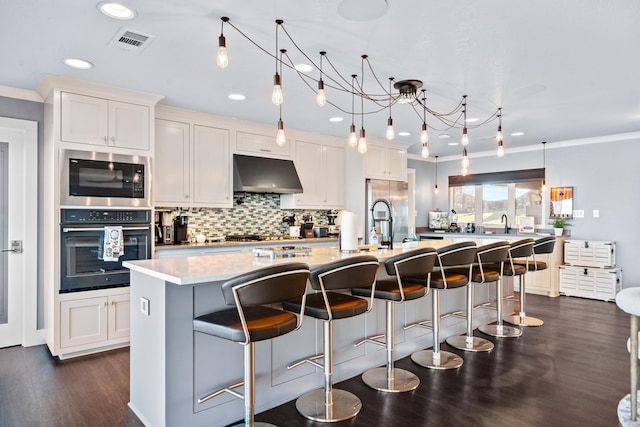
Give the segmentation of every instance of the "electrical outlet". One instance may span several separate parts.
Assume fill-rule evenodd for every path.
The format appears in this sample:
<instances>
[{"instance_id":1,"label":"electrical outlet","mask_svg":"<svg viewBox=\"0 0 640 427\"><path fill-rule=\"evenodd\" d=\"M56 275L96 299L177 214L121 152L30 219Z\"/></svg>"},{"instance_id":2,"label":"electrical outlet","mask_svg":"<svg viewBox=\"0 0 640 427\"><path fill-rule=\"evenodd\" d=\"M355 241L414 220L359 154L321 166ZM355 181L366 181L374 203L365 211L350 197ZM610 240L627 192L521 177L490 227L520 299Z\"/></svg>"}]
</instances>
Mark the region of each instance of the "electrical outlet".
<instances>
[{"instance_id":1,"label":"electrical outlet","mask_svg":"<svg viewBox=\"0 0 640 427\"><path fill-rule=\"evenodd\" d=\"M584 210L574 210L573 213L573 217L576 218L584 218Z\"/></svg>"},{"instance_id":2,"label":"electrical outlet","mask_svg":"<svg viewBox=\"0 0 640 427\"><path fill-rule=\"evenodd\" d=\"M599 216L599 210L595 209L593 211L593 218L598 218Z\"/></svg>"},{"instance_id":3,"label":"electrical outlet","mask_svg":"<svg viewBox=\"0 0 640 427\"><path fill-rule=\"evenodd\" d=\"M140 299L140 309L141 313L149 317L150 303L149 299L142 297Z\"/></svg>"}]
</instances>

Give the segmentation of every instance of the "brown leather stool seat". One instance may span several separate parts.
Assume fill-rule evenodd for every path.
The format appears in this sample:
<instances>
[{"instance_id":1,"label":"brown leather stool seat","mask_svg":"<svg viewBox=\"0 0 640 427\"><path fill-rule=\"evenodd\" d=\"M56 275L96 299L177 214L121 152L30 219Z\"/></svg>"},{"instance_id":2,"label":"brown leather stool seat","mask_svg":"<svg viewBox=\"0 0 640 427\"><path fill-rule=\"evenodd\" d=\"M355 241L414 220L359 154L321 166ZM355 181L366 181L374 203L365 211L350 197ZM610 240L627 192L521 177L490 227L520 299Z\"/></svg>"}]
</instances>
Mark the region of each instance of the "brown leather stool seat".
<instances>
[{"instance_id":1,"label":"brown leather stool seat","mask_svg":"<svg viewBox=\"0 0 640 427\"><path fill-rule=\"evenodd\" d=\"M429 287L429 279L436 257L436 249L427 248L408 251L387 259L384 264L387 275L395 279L377 279L375 290L368 288L353 288L351 291L353 295L371 297L372 291L375 298L384 300L386 309L386 330L384 335L381 334L365 338L354 345L358 346L364 343L371 343L386 347L387 362L385 367L380 367L367 370L362 376L363 382L376 390L387 392L401 392L414 390L420 383L419 378L414 374L406 370L395 368L394 364L395 326L395 304L423 297L427 294ZM384 341L379 340L384 337Z\"/></svg>"},{"instance_id":2,"label":"brown leather stool seat","mask_svg":"<svg viewBox=\"0 0 640 427\"><path fill-rule=\"evenodd\" d=\"M245 408L244 421L245 425L254 425L255 390L254 365L255 342L270 339L291 332L301 326L303 317L301 311L304 309L309 268L305 263L286 263L257 270L237 276L223 283L222 290L225 303L234 307L209 313L196 317L193 321L193 331L203 333L242 344L244 348L244 381L218 390L198 399L199 404L226 392L238 397L238 393L232 390L244 385L243 399ZM301 299L300 310L298 315L273 307L273 305L291 299Z\"/></svg>"},{"instance_id":3,"label":"brown leather stool seat","mask_svg":"<svg viewBox=\"0 0 640 427\"><path fill-rule=\"evenodd\" d=\"M351 295L344 292L357 287L372 287L371 293L375 294L375 279L379 264L377 258L370 256L353 256L313 269L310 273L310 284L313 289L320 292L307 295L307 305L303 308L303 299L294 300L283 303L284 309L296 312L304 310L305 315L321 320L323 324L324 353L291 364L287 367L291 369L304 363L310 363L317 367L323 368L324 380L324 388L311 391L300 396L296 401L296 407L299 413L310 420L324 422L337 422L351 418L358 414L362 405L360 398L349 392L333 388L333 351L332 347L333 321L363 314L371 309L373 302L368 303L366 299ZM320 365L315 360L324 358L324 364Z\"/></svg>"}]
</instances>

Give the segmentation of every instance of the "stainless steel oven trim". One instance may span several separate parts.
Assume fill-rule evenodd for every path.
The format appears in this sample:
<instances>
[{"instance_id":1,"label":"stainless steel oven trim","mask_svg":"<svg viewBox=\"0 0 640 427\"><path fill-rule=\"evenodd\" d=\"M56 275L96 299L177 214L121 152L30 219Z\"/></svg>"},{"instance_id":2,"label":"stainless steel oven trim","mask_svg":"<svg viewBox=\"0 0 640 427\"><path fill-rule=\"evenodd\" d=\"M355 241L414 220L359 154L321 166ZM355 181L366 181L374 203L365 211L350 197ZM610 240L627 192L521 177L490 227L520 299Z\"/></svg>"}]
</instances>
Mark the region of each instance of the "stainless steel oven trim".
<instances>
[{"instance_id":1,"label":"stainless steel oven trim","mask_svg":"<svg viewBox=\"0 0 640 427\"><path fill-rule=\"evenodd\" d=\"M95 207L99 206L112 207L151 207L151 158L144 156L116 154L103 152L59 149L60 193L60 204L72 206L88 206ZM131 163L144 164L145 168L144 187L145 185L145 197L135 199L111 197L91 197L73 196L69 195L69 158L75 158L91 160L109 161L125 163Z\"/></svg>"},{"instance_id":2,"label":"stainless steel oven trim","mask_svg":"<svg viewBox=\"0 0 640 427\"><path fill-rule=\"evenodd\" d=\"M93 231L103 231L104 227L91 228L79 227L77 228L62 228L62 232L72 232ZM122 227L123 232L124 231L148 230L150 230L151 226L147 226L143 227Z\"/></svg>"}]
</instances>

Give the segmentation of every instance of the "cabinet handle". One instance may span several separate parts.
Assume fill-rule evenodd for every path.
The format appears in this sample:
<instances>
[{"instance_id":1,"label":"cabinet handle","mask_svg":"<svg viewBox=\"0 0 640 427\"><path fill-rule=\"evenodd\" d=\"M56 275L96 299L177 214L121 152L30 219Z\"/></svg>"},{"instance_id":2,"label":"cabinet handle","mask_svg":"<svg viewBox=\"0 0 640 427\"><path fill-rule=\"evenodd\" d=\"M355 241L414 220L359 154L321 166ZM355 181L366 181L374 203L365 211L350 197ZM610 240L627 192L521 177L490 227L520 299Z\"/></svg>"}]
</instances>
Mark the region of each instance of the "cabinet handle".
<instances>
[{"instance_id":1,"label":"cabinet handle","mask_svg":"<svg viewBox=\"0 0 640 427\"><path fill-rule=\"evenodd\" d=\"M261 152L270 152L273 150L267 149L260 149Z\"/></svg>"},{"instance_id":2,"label":"cabinet handle","mask_svg":"<svg viewBox=\"0 0 640 427\"><path fill-rule=\"evenodd\" d=\"M115 143L116 139L116 137L115 136L111 136L110 140L114 143Z\"/></svg>"},{"instance_id":3,"label":"cabinet handle","mask_svg":"<svg viewBox=\"0 0 640 427\"><path fill-rule=\"evenodd\" d=\"M115 301L111 301L111 305L114 306L118 303Z\"/></svg>"},{"instance_id":4,"label":"cabinet handle","mask_svg":"<svg viewBox=\"0 0 640 427\"><path fill-rule=\"evenodd\" d=\"M107 136L103 136L103 139L105 143L109 140L108 139Z\"/></svg>"},{"instance_id":5,"label":"cabinet handle","mask_svg":"<svg viewBox=\"0 0 640 427\"><path fill-rule=\"evenodd\" d=\"M104 307L107 307L107 302L106 300L103 304Z\"/></svg>"}]
</instances>

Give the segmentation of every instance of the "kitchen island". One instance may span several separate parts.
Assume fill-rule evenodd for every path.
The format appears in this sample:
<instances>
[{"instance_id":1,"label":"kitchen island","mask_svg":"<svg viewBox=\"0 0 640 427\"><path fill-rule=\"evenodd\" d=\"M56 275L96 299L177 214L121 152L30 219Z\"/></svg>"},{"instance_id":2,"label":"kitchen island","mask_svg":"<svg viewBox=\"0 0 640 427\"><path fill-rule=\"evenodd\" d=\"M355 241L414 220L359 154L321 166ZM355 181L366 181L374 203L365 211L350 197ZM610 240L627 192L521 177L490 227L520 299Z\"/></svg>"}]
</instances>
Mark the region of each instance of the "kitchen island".
<instances>
[{"instance_id":1,"label":"kitchen island","mask_svg":"<svg viewBox=\"0 0 640 427\"><path fill-rule=\"evenodd\" d=\"M279 263L302 262L313 268L353 255L341 254L336 246L314 247L309 255L284 258L255 257L252 253L240 253L135 261L124 263L131 271L131 346L130 407L147 426L222 426L243 418L243 402L225 393L200 405L196 400L212 391L236 382L242 378L243 366L242 345L192 331L192 321L194 317L226 307L219 287L225 280L245 272ZM287 364L321 352L322 345L322 327L321 322L305 317L302 329L274 339L256 343L256 414L293 399L305 392L323 385L322 371L308 364L287 371ZM334 333L334 382L355 376L368 369L385 364L385 352L382 347L371 345L353 346L356 341L376 333L383 333L385 326L384 302L378 301L370 313L336 322ZM396 357L402 358L417 350L432 346L431 330L420 328L403 330L403 325L431 318L431 302L429 296L396 306ZM465 289L461 288L442 292L441 305L443 313L460 310L464 307ZM463 318L451 317L443 321L441 335L443 339L451 335L465 333L465 323ZM492 286L476 286L476 303L491 300L496 288ZM478 325L495 321L495 310L477 310L475 320ZM418 243L419 247L441 247L464 239L446 239ZM371 252L381 261L404 251L399 249ZM483 239L477 239L478 246L489 242ZM386 275L381 268L378 275Z\"/></svg>"}]
</instances>

